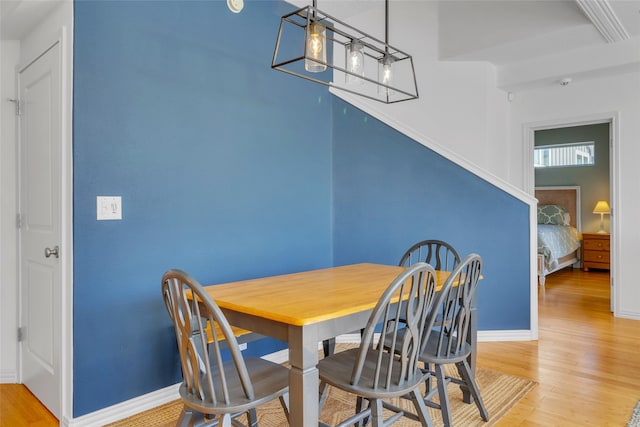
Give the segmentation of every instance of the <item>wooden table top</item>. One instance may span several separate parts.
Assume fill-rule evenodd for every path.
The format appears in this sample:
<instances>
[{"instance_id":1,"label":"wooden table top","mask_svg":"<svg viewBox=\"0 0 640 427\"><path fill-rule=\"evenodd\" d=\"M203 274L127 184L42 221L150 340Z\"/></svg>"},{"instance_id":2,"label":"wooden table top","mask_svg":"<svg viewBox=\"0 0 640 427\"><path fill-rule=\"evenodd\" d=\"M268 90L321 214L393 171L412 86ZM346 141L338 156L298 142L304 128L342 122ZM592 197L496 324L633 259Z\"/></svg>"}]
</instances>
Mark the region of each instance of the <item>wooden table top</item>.
<instances>
[{"instance_id":1,"label":"wooden table top","mask_svg":"<svg viewBox=\"0 0 640 427\"><path fill-rule=\"evenodd\" d=\"M403 271L404 267L364 263L316 270L207 286L206 290L220 307L296 326L300 326L337 318L367 310L373 309L384 291L397 276ZM436 272L436 277L438 290L442 285L450 272Z\"/></svg>"}]
</instances>

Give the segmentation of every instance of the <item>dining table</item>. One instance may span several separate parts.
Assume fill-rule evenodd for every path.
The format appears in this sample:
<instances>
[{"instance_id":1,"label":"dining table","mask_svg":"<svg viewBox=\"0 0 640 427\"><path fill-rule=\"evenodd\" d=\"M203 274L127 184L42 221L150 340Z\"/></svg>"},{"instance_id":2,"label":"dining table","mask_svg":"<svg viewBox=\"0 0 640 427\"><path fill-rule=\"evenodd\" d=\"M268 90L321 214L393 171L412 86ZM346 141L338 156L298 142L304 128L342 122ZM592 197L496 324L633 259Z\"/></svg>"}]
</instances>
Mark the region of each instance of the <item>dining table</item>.
<instances>
[{"instance_id":1,"label":"dining table","mask_svg":"<svg viewBox=\"0 0 640 427\"><path fill-rule=\"evenodd\" d=\"M363 328L383 292L402 271L404 267L370 263L360 263L341 266L205 286L206 290L222 310L231 325L263 335L287 342L289 351L289 424L296 427L318 427L319 411L319 374L317 368L319 357L318 345L321 341L358 330ZM471 331L468 338L473 347L471 363L475 373L476 322L475 309L472 318ZM440 288L450 274L445 271L436 271L436 288Z\"/></svg>"}]
</instances>

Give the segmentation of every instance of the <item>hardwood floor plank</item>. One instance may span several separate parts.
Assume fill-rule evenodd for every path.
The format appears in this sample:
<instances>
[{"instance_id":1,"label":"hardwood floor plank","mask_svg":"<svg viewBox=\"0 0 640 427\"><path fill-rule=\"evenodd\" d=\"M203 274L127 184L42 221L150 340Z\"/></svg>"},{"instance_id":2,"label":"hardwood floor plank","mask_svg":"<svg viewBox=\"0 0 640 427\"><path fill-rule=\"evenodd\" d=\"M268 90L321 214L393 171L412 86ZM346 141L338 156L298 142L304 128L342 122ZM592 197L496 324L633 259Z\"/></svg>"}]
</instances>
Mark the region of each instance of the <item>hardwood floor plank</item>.
<instances>
[{"instance_id":1,"label":"hardwood floor plank","mask_svg":"<svg viewBox=\"0 0 640 427\"><path fill-rule=\"evenodd\" d=\"M614 318L610 312L609 273L566 269L548 276L545 287L539 289L539 340L526 342L480 342L477 361L479 366L534 380L538 383L497 425L504 426L552 427L625 426L640 396L640 368L637 362L640 349L640 321ZM23 385L0 384L0 426L14 426L49 427L58 425L57 421Z\"/></svg>"}]
</instances>

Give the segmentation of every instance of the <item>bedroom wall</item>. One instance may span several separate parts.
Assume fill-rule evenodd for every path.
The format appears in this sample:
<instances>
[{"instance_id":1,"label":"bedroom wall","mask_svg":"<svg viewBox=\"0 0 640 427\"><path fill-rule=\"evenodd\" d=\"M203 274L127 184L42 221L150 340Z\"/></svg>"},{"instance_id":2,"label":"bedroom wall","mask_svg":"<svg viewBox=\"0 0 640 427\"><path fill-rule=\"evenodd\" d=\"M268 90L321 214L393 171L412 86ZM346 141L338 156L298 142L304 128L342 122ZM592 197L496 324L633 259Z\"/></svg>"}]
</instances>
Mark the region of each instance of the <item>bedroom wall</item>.
<instances>
[{"instance_id":1,"label":"bedroom wall","mask_svg":"<svg viewBox=\"0 0 640 427\"><path fill-rule=\"evenodd\" d=\"M535 132L535 145L539 146L593 141L595 146L595 160L594 165L567 167L535 168L535 186L553 186L576 185L581 187L581 223L583 232L598 232L600 225L600 216L592 213L597 201L602 200L610 202L609 157L609 123L598 124L555 129L539 130ZM609 215L605 215L605 230L609 231Z\"/></svg>"},{"instance_id":2,"label":"bedroom wall","mask_svg":"<svg viewBox=\"0 0 640 427\"><path fill-rule=\"evenodd\" d=\"M637 161L640 156L640 121L640 71L610 77L583 81L576 79L568 86L551 85L540 89L518 93L512 105L511 134L513 138L511 162L515 165L522 164L524 141L522 129L526 125L563 122L578 124L606 116L614 116L619 126L614 132L611 172L615 180L611 197L613 213L612 222L612 277L615 288L616 315L640 320L640 288L636 279L635 269L637 249L640 238L640 224L637 220L640 215L640 199L637 195L639 175ZM528 171L521 170L519 176L514 176L512 182L525 182L525 175Z\"/></svg>"}]
</instances>

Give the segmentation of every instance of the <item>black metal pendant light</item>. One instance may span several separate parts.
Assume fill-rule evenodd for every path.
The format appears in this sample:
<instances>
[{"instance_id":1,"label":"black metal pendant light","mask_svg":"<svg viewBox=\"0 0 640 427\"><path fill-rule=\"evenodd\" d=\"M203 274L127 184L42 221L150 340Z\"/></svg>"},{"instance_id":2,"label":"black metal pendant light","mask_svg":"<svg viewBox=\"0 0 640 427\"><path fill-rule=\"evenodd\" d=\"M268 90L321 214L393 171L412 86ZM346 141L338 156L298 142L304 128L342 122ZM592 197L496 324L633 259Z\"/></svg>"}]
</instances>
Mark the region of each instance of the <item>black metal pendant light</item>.
<instances>
[{"instance_id":1,"label":"black metal pendant light","mask_svg":"<svg viewBox=\"0 0 640 427\"><path fill-rule=\"evenodd\" d=\"M294 11L282 17L280 25L272 62L272 68L321 84L378 101L386 103L394 103L418 98L418 93L413 60L411 56L389 44L389 0L385 0L385 40L381 41L317 9L315 0L313 4Z\"/></svg>"}]
</instances>

